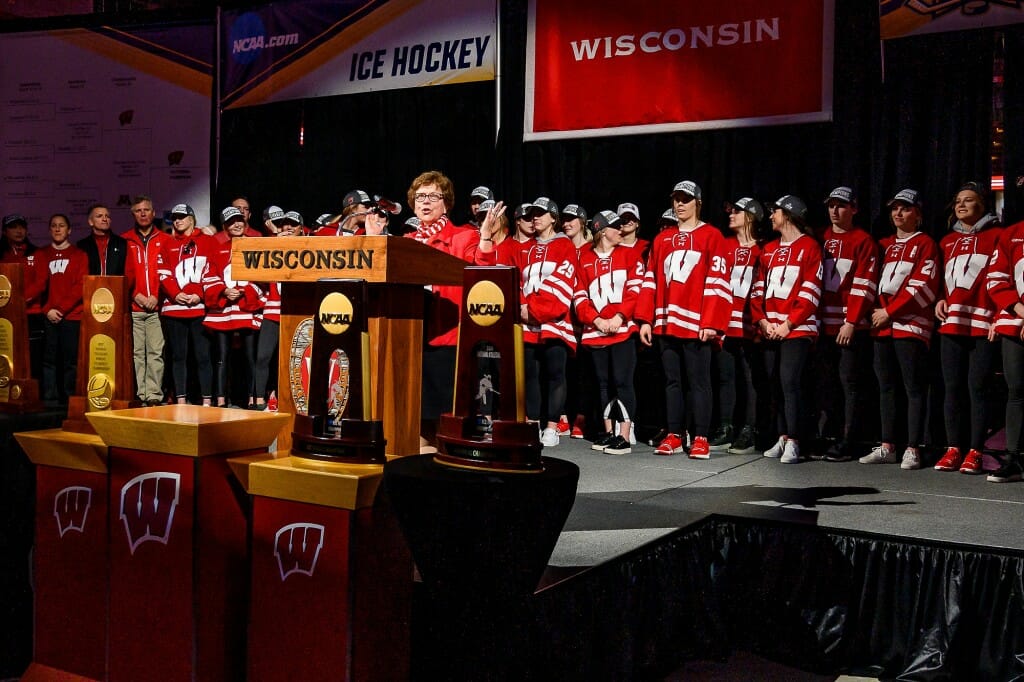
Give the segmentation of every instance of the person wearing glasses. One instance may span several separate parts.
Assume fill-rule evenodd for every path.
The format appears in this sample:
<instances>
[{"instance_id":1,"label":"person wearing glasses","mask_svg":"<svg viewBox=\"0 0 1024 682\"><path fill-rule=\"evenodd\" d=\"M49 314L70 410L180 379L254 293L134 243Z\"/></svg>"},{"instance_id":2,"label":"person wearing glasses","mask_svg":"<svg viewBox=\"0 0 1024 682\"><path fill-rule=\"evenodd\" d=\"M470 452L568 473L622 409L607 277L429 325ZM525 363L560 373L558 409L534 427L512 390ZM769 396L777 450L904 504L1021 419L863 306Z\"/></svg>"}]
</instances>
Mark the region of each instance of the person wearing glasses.
<instances>
[{"instance_id":1,"label":"person wearing glasses","mask_svg":"<svg viewBox=\"0 0 1024 682\"><path fill-rule=\"evenodd\" d=\"M677 221L676 229L665 229L653 240L644 283L634 316L640 323L640 340L650 347L656 337L666 379L665 394L668 433L657 446L655 454L670 455L684 451L684 425L687 392L692 398L693 443L688 456L697 459L710 459L708 439L711 425L712 408L711 365L713 348L719 344L730 320L732 300L723 234L717 228L700 220L702 190L694 181L685 180L674 185L671 196Z\"/></svg>"},{"instance_id":2,"label":"person wearing glasses","mask_svg":"<svg viewBox=\"0 0 1024 682\"><path fill-rule=\"evenodd\" d=\"M948 448L934 468L941 471L957 471L967 474L983 474L982 459L987 424L986 389L999 347L987 337L997 310L986 288L990 260L1002 231L998 218L987 209L991 203L984 188L979 183L971 182L960 187L954 199L949 232L938 242L944 263L944 295L935 305L935 315L939 322L941 368L945 388L944 417Z\"/></svg>"},{"instance_id":3,"label":"person wearing glasses","mask_svg":"<svg viewBox=\"0 0 1024 682\"><path fill-rule=\"evenodd\" d=\"M426 316L425 345L422 367L421 446L426 451L432 450L438 418L452 407L459 315L462 302L462 287L454 285L431 285L431 302ZM469 227L455 225L449 218L455 199L453 184L447 176L439 171L432 170L420 174L412 182L407 192L407 202L420 222L417 228L404 236L470 263L478 263L478 253L481 249L493 255L493 236Z\"/></svg>"},{"instance_id":4,"label":"person wearing glasses","mask_svg":"<svg viewBox=\"0 0 1024 682\"><path fill-rule=\"evenodd\" d=\"M871 363L870 316L876 294L878 246L868 233L853 223L858 210L857 199L852 187L840 186L833 189L825 202L830 223L822 235L823 251L822 333L817 354L819 396L822 407L831 422L839 425L839 440L818 456L834 462L851 461L855 455L851 443L862 431L860 399L863 387L862 378L869 375ZM841 394L842 413L838 414L839 400ZM835 389L837 384L842 388L840 395Z\"/></svg>"},{"instance_id":5,"label":"person wearing glasses","mask_svg":"<svg viewBox=\"0 0 1024 682\"><path fill-rule=\"evenodd\" d=\"M764 374L753 365L760 360L760 343L755 343L757 332L751 316L750 297L753 286L759 275L758 265L762 249L756 235L757 225L764 217L764 209L759 202L750 197L742 197L728 205L729 229L734 235L726 239L726 256L733 302L729 324L721 350L714 355L718 373L718 399L720 425L708 446L713 453L727 451L734 454L753 454L756 448L757 402L759 391L754 376ZM737 399L738 388L743 392L742 427L739 431L734 430L733 421Z\"/></svg>"},{"instance_id":6,"label":"person wearing glasses","mask_svg":"<svg viewBox=\"0 0 1024 682\"><path fill-rule=\"evenodd\" d=\"M899 191L888 203L891 222L895 228L895 234L881 240L882 260L880 265L876 307L871 312L871 333L874 338L874 368L879 387L879 405L881 421L881 444L858 460L862 464L900 463L904 470L918 469L921 465L919 447L923 444L926 418L928 383L928 347L931 341L935 318L933 309L939 285L939 253L935 241L921 229L921 203L917 190L907 188ZM902 381L906 398L907 446L901 458L896 449L896 395L898 381Z\"/></svg>"},{"instance_id":7,"label":"person wearing glasses","mask_svg":"<svg viewBox=\"0 0 1024 682\"><path fill-rule=\"evenodd\" d=\"M217 249L215 238L207 235L197 228L194 209L187 204L177 204L170 212L173 227L172 238L162 246L157 265L161 289L164 295L160 312L164 325L165 337L170 347L171 365L175 402L179 404L187 404L188 357L190 341L194 358L202 405L210 407L212 392L212 368L209 339L203 324L206 312L204 299L203 280L209 267L210 258Z\"/></svg>"},{"instance_id":8,"label":"person wearing glasses","mask_svg":"<svg viewBox=\"0 0 1024 682\"><path fill-rule=\"evenodd\" d=\"M804 367L818 334L818 312L822 283L822 258L820 245L811 235L806 221L807 207L801 199L792 195L784 195L772 205L770 214L772 229L781 236L779 240L765 245L760 262L761 275L752 292L752 318L766 341L764 351L765 368L779 399L778 408L778 442L763 453L765 457L779 458L782 463L796 463L800 461L800 441L804 430L801 422L804 408L801 386Z\"/></svg>"}]
</instances>

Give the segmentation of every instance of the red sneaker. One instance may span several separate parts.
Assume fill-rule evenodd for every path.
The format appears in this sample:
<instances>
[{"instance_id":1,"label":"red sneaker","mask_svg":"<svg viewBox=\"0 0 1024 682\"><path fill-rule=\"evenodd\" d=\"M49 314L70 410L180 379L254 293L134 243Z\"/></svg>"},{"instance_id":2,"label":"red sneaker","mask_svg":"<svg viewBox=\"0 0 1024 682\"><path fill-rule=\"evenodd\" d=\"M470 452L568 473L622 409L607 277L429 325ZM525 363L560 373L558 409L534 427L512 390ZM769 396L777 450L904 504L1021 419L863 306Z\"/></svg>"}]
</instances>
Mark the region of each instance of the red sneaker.
<instances>
[{"instance_id":1,"label":"red sneaker","mask_svg":"<svg viewBox=\"0 0 1024 682\"><path fill-rule=\"evenodd\" d=\"M570 435L571 430L567 419L564 417L559 420L557 424L556 431L558 436L566 436Z\"/></svg>"},{"instance_id":2,"label":"red sneaker","mask_svg":"<svg viewBox=\"0 0 1024 682\"><path fill-rule=\"evenodd\" d=\"M570 437L574 439L584 439L584 433L580 426L573 425L570 433Z\"/></svg>"},{"instance_id":3,"label":"red sneaker","mask_svg":"<svg viewBox=\"0 0 1024 682\"><path fill-rule=\"evenodd\" d=\"M278 400L276 394L276 392L272 391L269 398L266 403L267 407L267 411L278 412Z\"/></svg>"},{"instance_id":4,"label":"red sneaker","mask_svg":"<svg viewBox=\"0 0 1024 682\"><path fill-rule=\"evenodd\" d=\"M707 438L703 436L696 436L690 448L689 457L693 459L710 459L710 450Z\"/></svg>"},{"instance_id":5,"label":"red sneaker","mask_svg":"<svg viewBox=\"0 0 1024 682\"><path fill-rule=\"evenodd\" d=\"M655 454L660 455L671 455L683 452L683 444L680 437L673 433L668 433L655 450Z\"/></svg>"},{"instance_id":6,"label":"red sneaker","mask_svg":"<svg viewBox=\"0 0 1024 682\"><path fill-rule=\"evenodd\" d=\"M941 471L955 471L959 469L963 460L958 448L954 447L949 447L943 457L935 464L934 469Z\"/></svg>"},{"instance_id":7,"label":"red sneaker","mask_svg":"<svg viewBox=\"0 0 1024 682\"><path fill-rule=\"evenodd\" d=\"M960 473L976 475L975 474L983 474L983 454L972 448L965 457L959 469Z\"/></svg>"}]
</instances>

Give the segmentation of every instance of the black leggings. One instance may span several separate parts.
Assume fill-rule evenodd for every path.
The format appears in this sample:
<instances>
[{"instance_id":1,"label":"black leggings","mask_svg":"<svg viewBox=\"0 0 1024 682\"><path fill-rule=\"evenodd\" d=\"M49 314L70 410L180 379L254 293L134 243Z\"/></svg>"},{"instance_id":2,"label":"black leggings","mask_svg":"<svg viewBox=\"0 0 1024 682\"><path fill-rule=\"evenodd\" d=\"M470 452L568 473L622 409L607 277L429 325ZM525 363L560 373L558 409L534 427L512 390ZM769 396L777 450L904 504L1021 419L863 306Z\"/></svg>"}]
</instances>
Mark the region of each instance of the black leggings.
<instances>
[{"instance_id":1,"label":"black leggings","mask_svg":"<svg viewBox=\"0 0 1024 682\"><path fill-rule=\"evenodd\" d=\"M593 365L597 380L599 397L602 409L607 406L613 396L621 402L625 412L622 419L632 421L636 419L636 399L633 382L637 360L636 350L632 337L622 342L605 346L589 346L593 359ZM609 388L614 383L614 395Z\"/></svg>"},{"instance_id":2,"label":"black leggings","mask_svg":"<svg viewBox=\"0 0 1024 682\"><path fill-rule=\"evenodd\" d=\"M766 371L770 378L777 397L781 399L781 408L777 410L777 418L779 435L785 435L797 441L801 439L803 430L802 426L804 405L802 399L802 377L814 339L807 337L766 342L764 353Z\"/></svg>"},{"instance_id":3,"label":"black leggings","mask_svg":"<svg viewBox=\"0 0 1024 682\"><path fill-rule=\"evenodd\" d=\"M1006 451L1012 453L1019 453L1021 449L1020 437L1024 420L1024 344L1019 337L1011 337L1001 336L1003 371L1008 393L1005 416L1006 440Z\"/></svg>"},{"instance_id":4,"label":"black leggings","mask_svg":"<svg viewBox=\"0 0 1024 682\"><path fill-rule=\"evenodd\" d=\"M527 389L526 394L528 419L539 419L543 425L548 421L557 421L564 410L567 391L565 374L568 350L562 343L550 341L542 344L526 344L525 351ZM547 401L545 414L541 414L542 375Z\"/></svg>"},{"instance_id":5,"label":"black leggings","mask_svg":"<svg viewBox=\"0 0 1024 682\"><path fill-rule=\"evenodd\" d=\"M859 405L866 378L871 370L871 340L867 330L855 332L848 346L837 345L834 335L821 336L816 354L817 364L817 385L819 404L828 416L830 424L834 425L838 422L839 402L842 401L843 417L838 435L844 440L861 437L862 429L861 411ZM842 387L842 393L836 392L836 382Z\"/></svg>"},{"instance_id":6,"label":"black leggings","mask_svg":"<svg viewBox=\"0 0 1024 682\"><path fill-rule=\"evenodd\" d=\"M278 349L280 327L279 322L265 319L260 328L256 354L256 361L253 372L254 396L258 399L266 398L268 385L277 365L273 360Z\"/></svg>"},{"instance_id":7,"label":"black leggings","mask_svg":"<svg viewBox=\"0 0 1024 682\"><path fill-rule=\"evenodd\" d=\"M879 403L881 423L881 440L885 443L896 444L896 383L901 380L907 398L907 444L914 447L923 445L928 382L927 357L927 346L922 340L911 338L878 337L874 341L874 368L879 386Z\"/></svg>"},{"instance_id":8,"label":"black leggings","mask_svg":"<svg viewBox=\"0 0 1024 682\"><path fill-rule=\"evenodd\" d=\"M667 421L668 431L678 435L684 433L685 414L687 390L683 380L688 384L694 428L693 437L709 435L712 410L711 365L712 344L694 339L683 339L667 336L659 336L658 341L661 358L666 380L665 389Z\"/></svg>"},{"instance_id":9,"label":"black leggings","mask_svg":"<svg viewBox=\"0 0 1024 682\"><path fill-rule=\"evenodd\" d=\"M941 335L940 352L942 371L945 389L944 414L947 444L965 450L963 446L964 418L963 399L966 391L970 404L970 426L968 448L980 450L984 448L986 420L985 390L998 346L984 337L976 337L952 335Z\"/></svg>"},{"instance_id":10,"label":"black leggings","mask_svg":"<svg viewBox=\"0 0 1024 682\"><path fill-rule=\"evenodd\" d=\"M739 383L742 390L744 403L743 408L742 424L754 427L756 423L756 407L758 395L753 378L752 358L754 344L751 340L735 338L726 338L721 351L714 354L718 368L719 417L721 424L732 424L737 400L737 388Z\"/></svg>"},{"instance_id":11,"label":"black leggings","mask_svg":"<svg viewBox=\"0 0 1024 682\"><path fill-rule=\"evenodd\" d=\"M234 331L219 331L215 331L216 346L216 354L214 364L214 395L219 398L224 396L230 404L229 383L230 363L231 362L230 353ZM245 355L247 369L252 367L254 363L254 351L255 339L253 329L237 330ZM246 403L251 395L251 377L246 375L244 384L238 381L234 387L236 396L238 392L238 385L244 385L248 394Z\"/></svg>"},{"instance_id":12,"label":"black leggings","mask_svg":"<svg viewBox=\"0 0 1024 682\"><path fill-rule=\"evenodd\" d=\"M187 318L164 317L165 343L170 349L175 398L185 398L187 394L189 340L191 340L201 394L205 400L212 396L212 364L210 354L210 343L201 317Z\"/></svg>"}]
</instances>

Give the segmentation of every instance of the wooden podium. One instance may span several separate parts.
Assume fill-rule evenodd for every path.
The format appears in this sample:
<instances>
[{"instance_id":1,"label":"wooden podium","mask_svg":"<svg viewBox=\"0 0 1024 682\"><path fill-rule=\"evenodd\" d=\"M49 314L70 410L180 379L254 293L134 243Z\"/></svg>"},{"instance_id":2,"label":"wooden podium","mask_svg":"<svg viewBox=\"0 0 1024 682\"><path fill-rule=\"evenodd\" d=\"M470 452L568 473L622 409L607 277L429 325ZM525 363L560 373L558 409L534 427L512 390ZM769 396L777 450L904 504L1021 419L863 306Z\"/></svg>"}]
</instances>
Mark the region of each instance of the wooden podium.
<instances>
[{"instance_id":1,"label":"wooden podium","mask_svg":"<svg viewBox=\"0 0 1024 682\"><path fill-rule=\"evenodd\" d=\"M106 679L108 556L107 505L108 501L107 448L96 435L51 429L17 433L16 438L35 468L36 489L35 536L33 555L34 611L33 660L22 680L45 680Z\"/></svg>"},{"instance_id":2,"label":"wooden podium","mask_svg":"<svg viewBox=\"0 0 1024 682\"><path fill-rule=\"evenodd\" d=\"M232 242L232 270L236 278L254 282L281 281L282 296L279 355L278 396L281 412L305 414L308 385L307 363L317 305L315 281L325 278L362 279L369 283L370 372L372 390L369 419L383 422L388 455L407 455L419 453L423 327L425 297L423 286L434 284L462 286L464 269L469 263L407 238L372 236L364 237L312 237L240 238ZM291 423L278 437L278 450L291 448Z\"/></svg>"},{"instance_id":3,"label":"wooden podium","mask_svg":"<svg viewBox=\"0 0 1024 682\"><path fill-rule=\"evenodd\" d=\"M129 292L125 278L120 276L89 276L85 279L83 293L84 310L81 326L78 356L78 370L75 395L69 398L68 416L63 425L65 431L96 433L84 415L88 412L124 409L137 404L134 387L133 338Z\"/></svg>"},{"instance_id":4,"label":"wooden podium","mask_svg":"<svg viewBox=\"0 0 1024 682\"><path fill-rule=\"evenodd\" d=\"M110 680L231 680L244 678L248 559L247 500L228 469L228 457L264 453L289 415L182 405L171 405L86 413L87 417L109 449L109 503L106 521L109 540L109 635L107 673Z\"/></svg>"},{"instance_id":5,"label":"wooden podium","mask_svg":"<svg viewBox=\"0 0 1024 682\"><path fill-rule=\"evenodd\" d=\"M28 330L25 301L25 268L19 263L0 263L0 411L11 413L35 412L44 408L40 399L38 382L32 378L29 353Z\"/></svg>"}]
</instances>

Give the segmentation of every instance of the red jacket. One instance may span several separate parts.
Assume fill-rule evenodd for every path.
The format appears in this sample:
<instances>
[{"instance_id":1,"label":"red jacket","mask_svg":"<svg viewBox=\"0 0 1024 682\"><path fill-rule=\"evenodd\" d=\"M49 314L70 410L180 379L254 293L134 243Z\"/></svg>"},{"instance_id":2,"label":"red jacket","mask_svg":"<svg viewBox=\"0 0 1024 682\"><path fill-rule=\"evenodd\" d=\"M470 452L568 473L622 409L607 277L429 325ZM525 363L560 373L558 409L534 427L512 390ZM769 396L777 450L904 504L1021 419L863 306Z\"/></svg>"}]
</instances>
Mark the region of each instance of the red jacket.
<instances>
[{"instance_id":1,"label":"red jacket","mask_svg":"<svg viewBox=\"0 0 1024 682\"><path fill-rule=\"evenodd\" d=\"M132 312L147 312L135 303L135 297L140 294L144 296L160 296L158 265L160 251L165 243L172 238L165 233L153 227L148 235L143 237L135 227L121 235L128 241L128 256L125 271L132 299Z\"/></svg>"},{"instance_id":2,"label":"red jacket","mask_svg":"<svg viewBox=\"0 0 1024 682\"><path fill-rule=\"evenodd\" d=\"M26 288L27 298L35 298L45 292L40 309L44 314L54 309L60 310L65 320L81 320L83 312L83 293L84 279L88 274L88 257L85 252L73 245L59 250L50 245L37 250L34 255L32 284Z\"/></svg>"}]
</instances>

